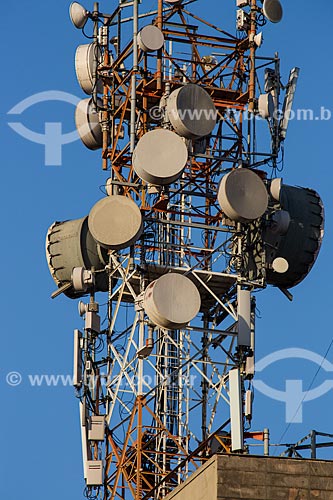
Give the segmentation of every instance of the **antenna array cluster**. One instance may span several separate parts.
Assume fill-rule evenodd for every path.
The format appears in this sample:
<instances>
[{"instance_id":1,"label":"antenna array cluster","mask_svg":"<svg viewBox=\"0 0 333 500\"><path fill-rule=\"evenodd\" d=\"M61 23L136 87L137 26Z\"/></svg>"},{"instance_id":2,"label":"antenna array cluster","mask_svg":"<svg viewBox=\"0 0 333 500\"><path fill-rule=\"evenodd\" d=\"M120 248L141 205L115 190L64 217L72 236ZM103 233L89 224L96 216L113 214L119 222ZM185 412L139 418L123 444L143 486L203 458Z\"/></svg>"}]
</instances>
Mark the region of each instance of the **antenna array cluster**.
<instances>
[{"instance_id":1,"label":"antenna array cluster","mask_svg":"<svg viewBox=\"0 0 333 500\"><path fill-rule=\"evenodd\" d=\"M236 36L198 17L191 9L199 3L194 0L156 0L156 9L148 12L139 0L120 0L111 14L101 13L97 2L91 12L75 1L70 5L70 16L75 28L86 30L92 25L93 43L78 46L74 62L80 88L89 96L78 104L75 117L80 138L87 148L100 151L102 168L106 173L105 196L77 220L53 223L47 234L46 251L50 272L58 288L52 297L63 293L73 300L89 295L88 303L79 302L79 313L84 319L84 331L74 331L74 379L80 402L84 473L88 498L163 498L216 451L245 453L251 434L254 364L255 292L273 284L286 293L307 276L319 253L324 221L322 202L314 190L289 186L276 176L299 72L295 67L286 86L281 83L279 56L264 58L257 55L264 39L258 29L268 21L278 22L283 18L280 0L264 0L262 7L256 0L236 0ZM103 292L107 321L101 324L96 293ZM257 149L258 134L267 147Z\"/></svg>"}]
</instances>

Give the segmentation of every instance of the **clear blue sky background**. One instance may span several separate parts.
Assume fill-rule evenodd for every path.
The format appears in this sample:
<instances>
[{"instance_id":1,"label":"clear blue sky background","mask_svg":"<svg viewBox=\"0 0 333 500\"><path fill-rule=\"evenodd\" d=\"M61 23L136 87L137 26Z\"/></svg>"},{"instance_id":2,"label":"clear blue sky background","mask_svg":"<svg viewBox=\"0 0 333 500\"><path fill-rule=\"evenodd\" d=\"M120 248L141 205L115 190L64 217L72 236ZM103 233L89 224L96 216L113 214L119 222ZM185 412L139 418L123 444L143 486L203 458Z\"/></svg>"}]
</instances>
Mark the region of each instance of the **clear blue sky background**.
<instances>
[{"instance_id":1,"label":"clear blue sky background","mask_svg":"<svg viewBox=\"0 0 333 500\"><path fill-rule=\"evenodd\" d=\"M28 374L70 374L72 370L72 330L81 326L76 303L63 297L51 302L50 295L54 288L44 256L45 231L53 221L85 216L94 202L101 197L99 187L106 179L100 168L99 153L90 152L78 141L64 147L62 167L44 166L44 148L17 135L8 125L8 121L20 121L28 128L43 133L45 122L62 122L64 132L74 130L73 105L51 102L34 106L19 117L11 117L6 113L20 101L41 91L58 90L84 97L75 77L73 58L76 46L85 42L80 32L74 29L69 21L67 0L52 2L15 0L7 9L1 8L2 57L1 100L1 283L1 310L0 387L2 404L0 416L1 440L0 466L1 496L7 500L72 500L81 498L83 488L78 409L72 388L32 388L28 381ZM291 305L278 290L270 289L257 295L261 318L257 322L257 359L277 350L292 347L303 348L324 355L333 337L331 324L332 296L332 204L333 174L330 154L333 134L333 119L329 121L293 121L287 137L284 179L288 184L314 188L322 195L326 209L326 235L319 259L308 279L294 290L295 299ZM295 102L296 108L312 108L317 115L322 105L333 112L332 82L333 74L330 52L331 14L325 1L295 0L284 2L285 18L279 25L267 25L261 55L273 55L276 50L280 51L283 79L285 83L291 67L300 65L302 72ZM303 406L303 424L291 424L284 439L293 442L313 428L333 433L332 418L333 390L318 399ZM286 380L303 379L304 389L309 386L319 366L304 360L290 360L277 363L261 373L259 378L276 389L284 390ZM270 399L256 392L253 429L270 428L273 442L277 442L286 429L284 404ZM218 25L233 29L235 0L199 0L196 10ZM19 387L10 387L6 382L6 374L12 371L20 372L24 380ZM333 380L333 374L321 370L314 383L314 388L326 380ZM112 11L116 2L103 0L101 10ZM152 0L142 0L149 6L155 5ZM333 348L327 358L333 362ZM333 448L327 456L333 457Z\"/></svg>"}]
</instances>

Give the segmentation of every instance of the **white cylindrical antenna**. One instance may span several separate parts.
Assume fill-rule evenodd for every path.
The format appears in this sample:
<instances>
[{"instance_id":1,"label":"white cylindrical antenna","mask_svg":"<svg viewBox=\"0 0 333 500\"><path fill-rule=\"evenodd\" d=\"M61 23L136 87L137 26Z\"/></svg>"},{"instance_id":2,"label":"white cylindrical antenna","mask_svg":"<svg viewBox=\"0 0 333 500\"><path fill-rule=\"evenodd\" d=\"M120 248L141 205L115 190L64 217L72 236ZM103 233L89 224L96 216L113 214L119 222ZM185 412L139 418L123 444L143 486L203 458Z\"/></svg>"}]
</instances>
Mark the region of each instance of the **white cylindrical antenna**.
<instances>
[{"instance_id":1,"label":"white cylindrical antenna","mask_svg":"<svg viewBox=\"0 0 333 500\"><path fill-rule=\"evenodd\" d=\"M81 342L82 334L78 329L74 329L74 349L73 372L73 385L78 391L82 386L83 381L82 372L82 355Z\"/></svg>"},{"instance_id":2,"label":"white cylindrical antenna","mask_svg":"<svg viewBox=\"0 0 333 500\"><path fill-rule=\"evenodd\" d=\"M245 396L245 410L244 415L245 413L245 418L250 422L252 419L252 412L253 398L253 394L251 390L247 390Z\"/></svg>"}]
</instances>

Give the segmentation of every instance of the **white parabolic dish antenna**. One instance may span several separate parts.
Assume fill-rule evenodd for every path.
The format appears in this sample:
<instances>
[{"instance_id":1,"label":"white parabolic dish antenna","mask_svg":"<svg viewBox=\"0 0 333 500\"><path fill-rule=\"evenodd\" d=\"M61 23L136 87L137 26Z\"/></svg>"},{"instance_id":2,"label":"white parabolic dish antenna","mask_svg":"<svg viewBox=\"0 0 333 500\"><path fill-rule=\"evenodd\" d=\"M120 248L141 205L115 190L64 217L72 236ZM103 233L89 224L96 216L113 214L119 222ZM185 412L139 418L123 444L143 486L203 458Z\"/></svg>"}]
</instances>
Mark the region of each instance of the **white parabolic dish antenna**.
<instances>
[{"instance_id":1,"label":"white parabolic dish antenna","mask_svg":"<svg viewBox=\"0 0 333 500\"><path fill-rule=\"evenodd\" d=\"M263 12L266 18L270 21L274 23L277 23L281 21L283 16L283 9L281 4L279 0L264 0L263 7Z\"/></svg>"},{"instance_id":2,"label":"white parabolic dish antenna","mask_svg":"<svg viewBox=\"0 0 333 500\"><path fill-rule=\"evenodd\" d=\"M87 44L78 46L75 56L75 68L78 81L82 89L86 94L91 95L94 89L94 65L98 65L101 61L102 54L100 48L94 43L90 43L92 44ZM97 85L97 89L98 93L102 93L103 89L102 85L101 80L98 80Z\"/></svg>"},{"instance_id":3,"label":"white parabolic dish antenna","mask_svg":"<svg viewBox=\"0 0 333 500\"><path fill-rule=\"evenodd\" d=\"M80 137L85 146L89 149L94 150L101 148L103 144L103 136L101 126L99 120L99 113L94 110L93 102L92 99L86 98L88 99L81 100L77 106L75 113L75 121L77 130ZM99 99L99 105L102 106L102 101Z\"/></svg>"},{"instance_id":4,"label":"white parabolic dish antenna","mask_svg":"<svg viewBox=\"0 0 333 500\"><path fill-rule=\"evenodd\" d=\"M139 141L133 154L133 163L134 169L138 176L145 181L155 185L166 185L176 181L181 175L188 159L188 150L183 140L174 132L164 129L156 129L145 134Z\"/></svg>"},{"instance_id":5,"label":"white parabolic dish antenna","mask_svg":"<svg viewBox=\"0 0 333 500\"><path fill-rule=\"evenodd\" d=\"M140 48L145 52L151 52L159 50L163 47L164 43L164 36L161 30L157 27L153 25L147 25L139 32L138 37L138 43Z\"/></svg>"},{"instance_id":6,"label":"white parabolic dish antenna","mask_svg":"<svg viewBox=\"0 0 333 500\"><path fill-rule=\"evenodd\" d=\"M74 26L78 29L83 29L88 19L88 13L86 9L80 4L77 2L72 2L69 9L70 15L71 20Z\"/></svg>"},{"instance_id":7,"label":"white parabolic dish antenna","mask_svg":"<svg viewBox=\"0 0 333 500\"><path fill-rule=\"evenodd\" d=\"M218 201L224 213L232 220L242 222L249 222L262 216L268 208L268 194L265 185L258 175L253 171L243 168L239 168L232 171L223 177L220 184L218 192Z\"/></svg>"},{"instance_id":8,"label":"white parabolic dish antenna","mask_svg":"<svg viewBox=\"0 0 333 500\"><path fill-rule=\"evenodd\" d=\"M194 319L199 312L201 305L201 298L198 289L190 279L180 274L174 273L168 273L149 284L145 292L143 302L145 311L153 323L163 328L174 329L185 327L190 321Z\"/></svg>"},{"instance_id":9,"label":"white parabolic dish antenna","mask_svg":"<svg viewBox=\"0 0 333 500\"><path fill-rule=\"evenodd\" d=\"M197 139L209 135L216 125L217 113L213 100L205 90L199 86L194 84L188 84L172 92L167 102L167 111L169 119L174 129L181 136L190 139Z\"/></svg>"},{"instance_id":10,"label":"white parabolic dish antenna","mask_svg":"<svg viewBox=\"0 0 333 500\"><path fill-rule=\"evenodd\" d=\"M133 200L124 196L116 195L112 195L97 202L91 210L89 214L88 223L89 229L95 241L105 248L118 250L126 248L134 244L141 235L143 228L143 222L140 210Z\"/></svg>"}]
</instances>

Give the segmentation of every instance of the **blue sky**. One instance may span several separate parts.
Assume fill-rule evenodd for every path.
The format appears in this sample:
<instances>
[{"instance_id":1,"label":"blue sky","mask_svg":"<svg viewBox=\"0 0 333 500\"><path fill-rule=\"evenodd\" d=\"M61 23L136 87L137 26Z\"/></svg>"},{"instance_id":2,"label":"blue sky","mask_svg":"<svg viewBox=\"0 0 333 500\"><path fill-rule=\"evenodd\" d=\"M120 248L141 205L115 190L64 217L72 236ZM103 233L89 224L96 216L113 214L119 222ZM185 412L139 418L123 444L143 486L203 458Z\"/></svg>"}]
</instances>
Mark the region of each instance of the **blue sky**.
<instances>
[{"instance_id":1,"label":"blue sky","mask_svg":"<svg viewBox=\"0 0 333 500\"><path fill-rule=\"evenodd\" d=\"M23 139L9 127L8 122L19 121L32 130L44 134L45 122L61 122L64 133L74 130L74 108L70 103L46 102L30 108L18 117L6 114L20 101L39 92L55 90L83 97L75 76L74 57L76 46L84 42L82 35L69 22L67 1L50 2L18 0L1 13L3 76L1 80L1 137L2 171L1 193L2 233L1 258L2 264L2 316L0 360L0 389L3 403L0 418L2 433L1 473L2 493L5 500L18 500L23 497L28 500L70 500L81 498L83 486L77 401L71 387L44 388L30 387L28 374L70 374L72 370L72 330L81 326L75 302L60 296L55 302L50 299L54 285L47 268L44 251L46 230L54 220L62 220L84 216L101 196L100 187L106 179L100 168L99 152L90 152L78 141L62 147L62 166L45 166L43 146ZM286 184L315 188L324 200L326 212L326 234L319 258L309 277L294 290L294 302L290 303L277 289L270 289L258 294L257 345L257 360L280 349L301 348L324 356L333 336L330 318L332 306L332 206L333 172L329 152L331 148L333 119L324 121L293 121L288 132L283 177ZM333 112L332 82L333 72L329 54L331 21L326 2L305 0L284 1L285 17L279 25L266 25L261 55L272 56L278 50L282 61L282 75L285 83L291 67L300 66L301 72L294 108L310 108L318 115L322 106ZM277 442L283 434L283 441L294 442L312 429L333 433L331 414L333 390L319 398L303 405L303 423L291 424L286 435L285 405L256 392L253 429L270 428L273 442ZM283 391L287 380L302 380L304 390L308 388L319 367L314 362L293 359L275 363L257 376L267 384ZM213 23L232 30L235 0L199 0L195 9ZM7 374L14 371L22 375L22 384L12 388L6 381ZM314 388L333 377L331 373L321 370L314 382ZM100 10L111 11L116 2L103 0ZM149 7L155 5L152 0L143 0ZM333 348L327 358L333 363ZM332 451L321 456L333 456Z\"/></svg>"}]
</instances>

